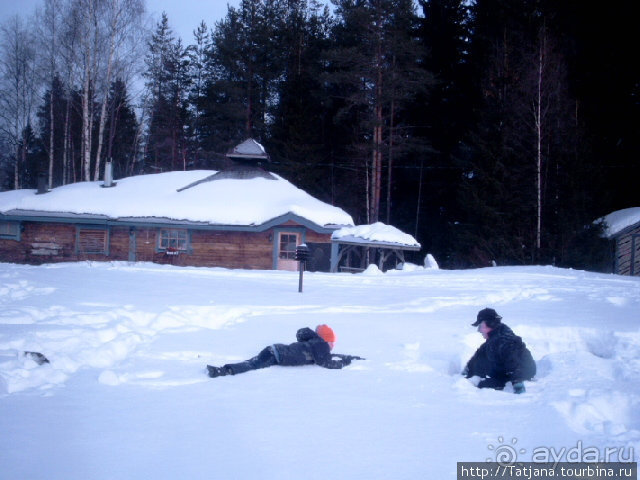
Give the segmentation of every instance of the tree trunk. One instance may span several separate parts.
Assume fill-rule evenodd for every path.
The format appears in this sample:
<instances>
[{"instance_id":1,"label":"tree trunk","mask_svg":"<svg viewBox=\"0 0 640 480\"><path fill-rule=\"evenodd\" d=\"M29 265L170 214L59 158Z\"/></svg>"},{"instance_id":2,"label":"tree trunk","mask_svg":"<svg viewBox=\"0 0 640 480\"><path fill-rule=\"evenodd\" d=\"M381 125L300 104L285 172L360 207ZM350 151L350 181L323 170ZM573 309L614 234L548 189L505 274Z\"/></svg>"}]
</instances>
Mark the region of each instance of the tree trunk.
<instances>
[{"instance_id":1,"label":"tree trunk","mask_svg":"<svg viewBox=\"0 0 640 480\"><path fill-rule=\"evenodd\" d=\"M376 51L376 78L375 93L374 120L375 124L374 128L373 149L372 188L372 213L371 224L379 221L380 202L381 194L381 170L382 166L383 126L383 60L382 43L381 18L378 18L377 46Z\"/></svg>"},{"instance_id":2,"label":"tree trunk","mask_svg":"<svg viewBox=\"0 0 640 480\"><path fill-rule=\"evenodd\" d=\"M391 201L392 179L392 173L394 153L394 145L393 141L394 129L394 118L395 102L396 101L392 100L390 110L389 140L388 168L387 177L386 216L386 223L389 224L391 223L390 217L391 211Z\"/></svg>"},{"instance_id":3,"label":"tree trunk","mask_svg":"<svg viewBox=\"0 0 640 480\"><path fill-rule=\"evenodd\" d=\"M70 105L71 101L68 97L66 100L65 112L64 133L63 147L62 160L63 167L62 182L63 185L69 182L69 177L69 170L68 170L70 162Z\"/></svg>"},{"instance_id":4,"label":"tree trunk","mask_svg":"<svg viewBox=\"0 0 640 480\"><path fill-rule=\"evenodd\" d=\"M90 93L90 72L88 61L85 67L85 78L83 83L82 104L82 146L81 150L82 154L82 161L83 181L91 181L90 163L91 143L90 107L89 103L91 102Z\"/></svg>"},{"instance_id":5,"label":"tree trunk","mask_svg":"<svg viewBox=\"0 0 640 480\"><path fill-rule=\"evenodd\" d=\"M14 167L14 189L16 190L20 189L20 182L19 169L21 154L21 150L22 150L19 144L18 145L16 149L16 159Z\"/></svg>"},{"instance_id":6,"label":"tree trunk","mask_svg":"<svg viewBox=\"0 0 640 480\"><path fill-rule=\"evenodd\" d=\"M414 238L418 238L419 223L420 211L422 192L422 183L424 164L424 160L422 157L420 163L418 190L417 194L416 207L415 228L414 233Z\"/></svg>"},{"instance_id":7,"label":"tree trunk","mask_svg":"<svg viewBox=\"0 0 640 480\"><path fill-rule=\"evenodd\" d=\"M48 180L48 184L51 189L53 186L53 178L54 156L54 101L53 82L50 94L50 113L49 117L50 123L49 147L49 151Z\"/></svg>"},{"instance_id":8,"label":"tree trunk","mask_svg":"<svg viewBox=\"0 0 640 480\"><path fill-rule=\"evenodd\" d=\"M116 35L118 34L119 20L125 6L116 0L112 0L110 4L112 19L110 23L108 56L106 76L104 80L104 87L98 133L98 143L95 162L94 176L94 180L98 180L100 176L100 169L102 152L104 141L104 131L106 122L107 106L113 66L113 62L115 54L116 44Z\"/></svg>"},{"instance_id":9,"label":"tree trunk","mask_svg":"<svg viewBox=\"0 0 640 480\"><path fill-rule=\"evenodd\" d=\"M542 90L543 86L543 82L546 41L546 34L543 27L542 35L539 41L539 46L536 85L537 88L536 93L534 113L534 119L536 142L536 194L537 198L536 207L536 252L538 256L540 255L541 243L542 207L542 164L543 160L542 147L542 138L543 114L542 110L543 94Z\"/></svg>"}]
</instances>

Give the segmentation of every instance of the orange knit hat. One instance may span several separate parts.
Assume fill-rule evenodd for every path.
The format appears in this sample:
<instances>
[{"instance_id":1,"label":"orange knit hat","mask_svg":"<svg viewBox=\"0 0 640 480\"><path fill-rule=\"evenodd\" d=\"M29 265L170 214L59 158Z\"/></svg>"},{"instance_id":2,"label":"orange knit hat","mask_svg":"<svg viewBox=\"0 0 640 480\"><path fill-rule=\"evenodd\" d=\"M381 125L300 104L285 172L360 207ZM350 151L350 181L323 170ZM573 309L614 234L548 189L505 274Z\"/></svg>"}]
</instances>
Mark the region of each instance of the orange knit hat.
<instances>
[{"instance_id":1,"label":"orange knit hat","mask_svg":"<svg viewBox=\"0 0 640 480\"><path fill-rule=\"evenodd\" d=\"M324 341L328 342L336 342L337 337L332 329L326 324L316 326L316 332Z\"/></svg>"}]
</instances>

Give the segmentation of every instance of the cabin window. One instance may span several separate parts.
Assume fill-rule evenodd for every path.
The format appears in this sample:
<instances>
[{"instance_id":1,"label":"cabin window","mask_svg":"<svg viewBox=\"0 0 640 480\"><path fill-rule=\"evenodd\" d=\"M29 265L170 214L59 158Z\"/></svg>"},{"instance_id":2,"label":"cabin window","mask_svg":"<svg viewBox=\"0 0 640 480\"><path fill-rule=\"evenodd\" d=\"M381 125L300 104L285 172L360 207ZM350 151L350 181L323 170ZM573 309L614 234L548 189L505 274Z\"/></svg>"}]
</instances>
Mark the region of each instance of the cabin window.
<instances>
[{"instance_id":1,"label":"cabin window","mask_svg":"<svg viewBox=\"0 0 640 480\"><path fill-rule=\"evenodd\" d=\"M279 257L280 259L295 260L295 255L298 235L292 234L280 233L280 248Z\"/></svg>"},{"instance_id":2,"label":"cabin window","mask_svg":"<svg viewBox=\"0 0 640 480\"><path fill-rule=\"evenodd\" d=\"M20 240L20 222L0 222L0 239Z\"/></svg>"},{"instance_id":3,"label":"cabin window","mask_svg":"<svg viewBox=\"0 0 640 480\"><path fill-rule=\"evenodd\" d=\"M164 229L160 231L158 249L168 252L186 252L189 248L189 236L187 230L179 229Z\"/></svg>"},{"instance_id":4,"label":"cabin window","mask_svg":"<svg viewBox=\"0 0 640 480\"><path fill-rule=\"evenodd\" d=\"M107 229L98 227L94 228L80 227L77 231L77 252L84 254L93 254L108 255L108 233Z\"/></svg>"}]
</instances>

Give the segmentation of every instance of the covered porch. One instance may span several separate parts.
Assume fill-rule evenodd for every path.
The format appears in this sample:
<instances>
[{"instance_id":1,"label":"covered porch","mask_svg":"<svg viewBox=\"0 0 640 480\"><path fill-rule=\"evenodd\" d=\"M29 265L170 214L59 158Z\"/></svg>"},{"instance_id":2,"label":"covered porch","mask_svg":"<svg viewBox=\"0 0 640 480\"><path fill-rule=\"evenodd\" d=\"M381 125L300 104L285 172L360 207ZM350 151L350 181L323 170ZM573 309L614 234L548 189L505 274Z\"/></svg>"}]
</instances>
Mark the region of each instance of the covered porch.
<instances>
[{"instance_id":1,"label":"covered porch","mask_svg":"<svg viewBox=\"0 0 640 480\"><path fill-rule=\"evenodd\" d=\"M391 268L395 268L400 264L405 262L405 251L420 251L421 245L410 235L404 233L394 227L379 222L375 224L341 228L332 234L330 272L350 272L354 273L364 271L370 264L376 264L381 271Z\"/></svg>"}]
</instances>

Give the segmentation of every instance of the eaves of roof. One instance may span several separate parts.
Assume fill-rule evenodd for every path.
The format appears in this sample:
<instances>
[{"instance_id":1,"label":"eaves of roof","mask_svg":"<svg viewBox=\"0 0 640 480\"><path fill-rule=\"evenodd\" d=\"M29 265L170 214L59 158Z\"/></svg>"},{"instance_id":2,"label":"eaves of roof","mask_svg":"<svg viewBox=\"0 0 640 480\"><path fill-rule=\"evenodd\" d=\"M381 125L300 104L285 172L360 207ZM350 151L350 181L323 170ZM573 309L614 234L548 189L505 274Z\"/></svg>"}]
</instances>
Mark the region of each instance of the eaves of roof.
<instances>
[{"instance_id":1,"label":"eaves of roof","mask_svg":"<svg viewBox=\"0 0 640 480\"><path fill-rule=\"evenodd\" d=\"M104 215L88 214L78 214L66 212L54 212L23 210L13 210L0 214L0 219L11 221L25 221L49 223L84 224L118 226L140 226L156 228L169 227L180 227L201 230L256 232L262 232L291 221L308 228L318 233L330 234L344 225L329 225L321 226L305 218L290 212L271 219L261 224L255 225L226 225L158 217L130 217L112 218Z\"/></svg>"},{"instance_id":2,"label":"eaves of roof","mask_svg":"<svg viewBox=\"0 0 640 480\"><path fill-rule=\"evenodd\" d=\"M338 244L355 245L365 247L397 249L415 251L420 251L421 247L420 245L411 245L394 242L387 242L368 240L362 238L349 235L336 239L332 239L332 243Z\"/></svg>"},{"instance_id":3,"label":"eaves of roof","mask_svg":"<svg viewBox=\"0 0 640 480\"><path fill-rule=\"evenodd\" d=\"M621 237L640 227L640 222L636 222L636 223L629 225L626 227L620 230L614 234L608 236L609 239L616 239Z\"/></svg>"}]
</instances>

